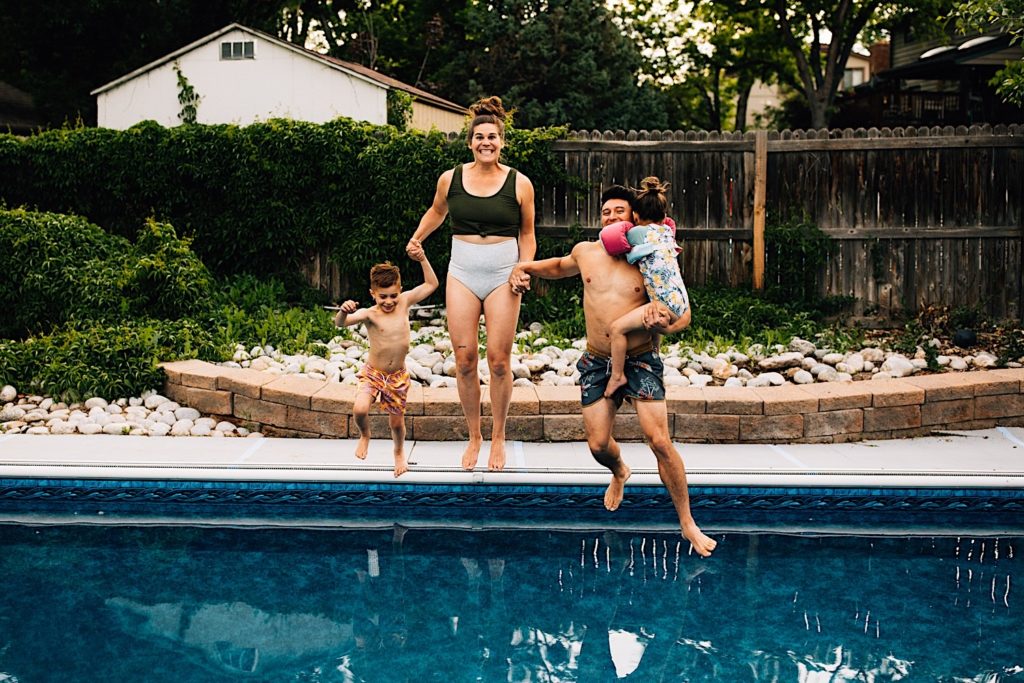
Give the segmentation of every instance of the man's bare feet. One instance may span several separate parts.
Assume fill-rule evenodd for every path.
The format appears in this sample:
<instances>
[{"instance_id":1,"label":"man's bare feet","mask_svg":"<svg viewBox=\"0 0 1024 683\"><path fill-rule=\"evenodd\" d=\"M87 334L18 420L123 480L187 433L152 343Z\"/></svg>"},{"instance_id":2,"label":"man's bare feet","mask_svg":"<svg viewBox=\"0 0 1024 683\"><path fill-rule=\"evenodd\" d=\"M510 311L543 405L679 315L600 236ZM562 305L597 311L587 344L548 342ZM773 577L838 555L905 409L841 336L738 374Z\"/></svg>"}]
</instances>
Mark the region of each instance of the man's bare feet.
<instances>
[{"instance_id":1,"label":"man's bare feet","mask_svg":"<svg viewBox=\"0 0 1024 683\"><path fill-rule=\"evenodd\" d=\"M406 457L404 451L394 454L395 465L394 470L394 476L397 478L409 470Z\"/></svg>"},{"instance_id":2,"label":"man's bare feet","mask_svg":"<svg viewBox=\"0 0 1024 683\"><path fill-rule=\"evenodd\" d=\"M369 445L369 436L361 436L357 444L355 451L355 456L359 459L366 459Z\"/></svg>"},{"instance_id":3,"label":"man's bare feet","mask_svg":"<svg viewBox=\"0 0 1024 683\"><path fill-rule=\"evenodd\" d=\"M624 485L631 475L631 470L624 464L622 464L622 474L614 474L604 496L604 505L608 511L613 511L617 510L623 500L624 492Z\"/></svg>"},{"instance_id":4,"label":"man's bare feet","mask_svg":"<svg viewBox=\"0 0 1024 683\"><path fill-rule=\"evenodd\" d=\"M696 552L703 557L709 557L717 545L717 542L706 535L693 523L682 525L682 535L689 541Z\"/></svg>"},{"instance_id":5,"label":"man's bare feet","mask_svg":"<svg viewBox=\"0 0 1024 683\"><path fill-rule=\"evenodd\" d=\"M502 440L498 441L492 440L489 453L488 468L491 471L501 471L504 467L506 458L505 449L505 442Z\"/></svg>"},{"instance_id":6,"label":"man's bare feet","mask_svg":"<svg viewBox=\"0 0 1024 683\"><path fill-rule=\"evenodd\" d=\"M477 463L482 442L482 440L477 440L471 439L465 450L462 457L462 468L466 470L470 470L474 469Z\"/></svg>"},{"instance_id":7,"label":"man's bare feet","mask_svg":"<svg viewBox=\"0 0 1024 683\"><path fill-rule=\"evenodd\" d=\"M608 381L603 395L607 398L612 398L618 389L627 384L627 379L623 373L619 375L612 375Z\"/></svg>"}]
</instances>

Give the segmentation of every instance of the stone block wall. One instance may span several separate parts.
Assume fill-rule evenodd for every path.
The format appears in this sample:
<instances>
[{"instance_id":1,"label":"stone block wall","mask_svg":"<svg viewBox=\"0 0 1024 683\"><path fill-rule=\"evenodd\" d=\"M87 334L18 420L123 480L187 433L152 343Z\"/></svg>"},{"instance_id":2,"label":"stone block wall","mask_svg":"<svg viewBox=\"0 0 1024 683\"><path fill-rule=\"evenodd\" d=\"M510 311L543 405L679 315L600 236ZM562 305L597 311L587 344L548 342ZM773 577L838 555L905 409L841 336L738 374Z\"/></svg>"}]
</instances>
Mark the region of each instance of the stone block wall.
<instances>
[{"instance_id":1,"label":"stone block wall","mask_svg":"<svg viewBox=\"0 0 1024 683\"><path fill-rule=\"evenodd\" d=\"M948 373L890 380L758 388L668 387L666 404L670 431L675 441L721 443L825 443L920 436L936 432L1024 425L1024 369L1010 369L961 373ZM208 414L233 418L270 436L344 438L358 436L351 414L356 392L355 386L246 369L236 369L193 360L165 363L165 396ZM514 388L507 429L508 439L527 441L585 441L578 387L535 386ZM407 439L428 441L465 440L466 428L456 389L411 388L406 417ZM615 436L625 441L642 438L634 408L626 403L617 418ZM388 437L387 416L374 404L369 421L375 437ZM489 392L483 387L482 420L485 439L491 427Z\"/></svg>"}]
</instances>

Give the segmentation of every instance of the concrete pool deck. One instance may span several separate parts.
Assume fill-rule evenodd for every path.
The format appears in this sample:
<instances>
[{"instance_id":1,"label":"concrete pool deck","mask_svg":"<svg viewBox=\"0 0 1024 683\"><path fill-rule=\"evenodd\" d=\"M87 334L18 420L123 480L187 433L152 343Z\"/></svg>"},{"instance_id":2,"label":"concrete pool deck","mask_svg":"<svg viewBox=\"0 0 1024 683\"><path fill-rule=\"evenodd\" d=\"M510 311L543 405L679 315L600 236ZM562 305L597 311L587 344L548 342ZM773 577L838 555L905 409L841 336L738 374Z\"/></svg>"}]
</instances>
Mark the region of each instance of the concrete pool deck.
<instances>
[{"instance_id":1,"label":"concrete pool deck","mask_svg":"<svg viewBox=\"0 0 1024 683\"><path fill-rule=\"evenodd\" d=\"M353 455L355 439L216 439L205 437L60 436L0 435L0 481L61 480L231 482L303 482L345 484L455 485L468 487L573 486L594 487L606 485L609 474L592 459L584 442L541 443L510 441L505 471L486 471L487 441L474 471L460 469L461 442L408 441L407 448L411 470L397 480L393 475L390 440L372 440L368 459L359 462ZM1024 428L1002 427L910 439L867 441L837 444L677 444L685 462L691 487L810 488L869 488L1008 489L1024 495ZM623 443L623 456L633 472L629 487L661 487L654 456L643 443Z\"/></svg>"}]
</instances>

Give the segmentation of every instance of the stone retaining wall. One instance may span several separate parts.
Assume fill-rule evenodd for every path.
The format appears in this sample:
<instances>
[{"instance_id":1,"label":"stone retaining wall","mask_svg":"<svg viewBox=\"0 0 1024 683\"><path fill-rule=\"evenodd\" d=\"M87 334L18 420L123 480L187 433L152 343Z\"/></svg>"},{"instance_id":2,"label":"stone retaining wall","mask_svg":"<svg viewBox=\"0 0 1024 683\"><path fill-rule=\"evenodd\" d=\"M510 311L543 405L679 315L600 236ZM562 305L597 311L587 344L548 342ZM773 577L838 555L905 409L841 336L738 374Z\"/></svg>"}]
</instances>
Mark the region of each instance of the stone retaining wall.
<instances>
[{"instance_id":1,"label":"stone retaining wall","mask_svg":"<svg viewBox=\"0 0 1024 683\"><path fill-rule=\"evenodd\" d=\"M998 426L1024 426L1024 369L1008 369L965 373L949 373L890 380L759 388L669 387L667 391L668 426L675 440L684 442L741 443L824 443L919 436L945 430L983 429ZM276 375L255 370L230 368L194 360L166 363L165 396L204 413L233 418L270 436L346 438L359 436L351 416L356 387L290 375ZM580 416L579 387L514 387L507 428L508 439L527 441L584 441L586 437ZM414 386L410 389L406 421L408 439L429 441L465 440L465 422L455 389L433 389ZM627 403L618 415L615 433L620 440L637 440L642 437L633 409ZM387 416L375 404L369 421L375 437L388 438ZM484 437L488 439L491 424L488 388L483 386L482 406Z\"/></svg>"}]
</instances>

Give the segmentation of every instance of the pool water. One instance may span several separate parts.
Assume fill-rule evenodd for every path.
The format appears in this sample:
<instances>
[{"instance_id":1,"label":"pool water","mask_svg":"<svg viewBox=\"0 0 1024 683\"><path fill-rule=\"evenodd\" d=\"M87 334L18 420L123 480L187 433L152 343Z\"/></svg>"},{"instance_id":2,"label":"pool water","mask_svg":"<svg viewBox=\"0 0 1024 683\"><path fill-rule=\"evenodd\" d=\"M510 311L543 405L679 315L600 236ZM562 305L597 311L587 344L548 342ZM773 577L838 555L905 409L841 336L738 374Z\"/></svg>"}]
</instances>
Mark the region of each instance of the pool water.
<instances>
[{"instance_id":1,"label":"pool water","mask_svg":"<svg viewBox=\"0 0 1024 683\"><path fill-rule=\"evenodd\" d=\"M365 530L216 528L177 526L38 526L0 525L0 560L5 584L0 599L0 681L478 681L986 681L1024 681L1024 604L1021 593L1023 537L891 537L718 533L719 549L710 561L689 555L677 536L658 532L568 532L529 528L480 531L382 526Z\"/></svg>"}]
</instances>

